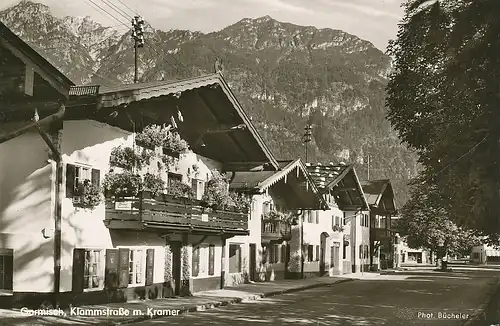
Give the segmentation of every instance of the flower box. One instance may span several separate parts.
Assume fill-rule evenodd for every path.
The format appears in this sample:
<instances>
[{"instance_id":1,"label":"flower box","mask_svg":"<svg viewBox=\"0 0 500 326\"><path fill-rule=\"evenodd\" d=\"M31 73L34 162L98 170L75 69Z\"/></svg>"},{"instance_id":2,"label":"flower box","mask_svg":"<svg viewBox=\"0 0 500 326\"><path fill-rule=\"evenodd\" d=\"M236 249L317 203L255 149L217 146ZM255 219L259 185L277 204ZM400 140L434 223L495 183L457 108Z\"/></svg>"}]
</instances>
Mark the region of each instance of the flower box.
<instances>
[{"instance_id":1,"label":"flower box","mask_svg":"<svg viewBox=\"0 0 500 326\"><path fill-rule=\"evenodd\" d=\"M171 157L178 158L180 157L180 153L168 148L162 148L162 150L163 154Z\"/></svg>"}]
</instances>

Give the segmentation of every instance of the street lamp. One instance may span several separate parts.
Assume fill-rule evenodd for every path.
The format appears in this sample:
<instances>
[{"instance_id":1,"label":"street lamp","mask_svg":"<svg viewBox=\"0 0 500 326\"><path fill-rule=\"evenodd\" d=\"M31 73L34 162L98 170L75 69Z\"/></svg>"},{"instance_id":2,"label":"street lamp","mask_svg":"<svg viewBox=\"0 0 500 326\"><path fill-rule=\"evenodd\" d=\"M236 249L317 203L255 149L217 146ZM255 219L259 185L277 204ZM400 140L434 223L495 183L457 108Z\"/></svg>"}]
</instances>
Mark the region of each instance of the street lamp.
<instances>
[{"instance_id":1,"label":"street lamp","mask_svg":"<svg viewBox=\"0 0 500 326\"><path fill-rule=\"evenodd\" d=\"M305 158L306 164L308 161L308 143L312 141L312 126L310 125L306 125L305 129L304 127L305 132L303 136L303 140L305 147Z\"/></svg>"}]
</instances>

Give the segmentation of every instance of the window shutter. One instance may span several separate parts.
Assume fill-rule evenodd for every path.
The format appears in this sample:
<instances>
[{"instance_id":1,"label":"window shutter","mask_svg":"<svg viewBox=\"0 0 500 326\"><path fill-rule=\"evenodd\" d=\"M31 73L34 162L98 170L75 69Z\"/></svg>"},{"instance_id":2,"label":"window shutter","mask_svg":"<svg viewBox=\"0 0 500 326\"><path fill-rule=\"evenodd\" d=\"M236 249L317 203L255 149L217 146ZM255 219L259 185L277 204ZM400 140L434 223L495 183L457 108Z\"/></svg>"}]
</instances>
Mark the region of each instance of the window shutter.
<instances>
[{"instance_id":1,"label":"window shutter","mask_svg":"<svg viewBox=\"0 0 500 326\"><path fill-rule=\"evenodd\" d=\"M315 219L316 219L315 223L318 224L319 224L319 215L320 215L319 211L315 211Z\"/></svg>"},{"instance_id":2,"label":"window shutter","mask_svg":"<svg viewBox=\"0 0 500 326\"><path fill-rule=\"evenodd\" d=\"M100 187L100 170L96 169L92 169L91 176L91 181L94 186L98 188Z\"/></svg>"},{"instance_id":3,"label":"window shutter","mask_svg":"<svg viewBox=\"0 0 500 326\"><path fill-rule=\"evenodd\" d=\"M7 290L13 290L13 255L7 255L5 256L4 257L4 275L3 273L4 279L4 288Z\"/></svg>"},{"instance_id":4,"label":"window shutter","mask_svg":"<svg viewBox=\"0 0 500 326\"><path fill-rule=\"evenodd\" d=\"M192 276L194 277L198 276L199 272L199 264L200 248L198 247L194 248L193 247L192 258Z\"/></svg>"},{"instance_id":5,"label":"window shutter","mask_svg":"<svg viewBox=\"0 0 500 326\"><path fill-rule=\"evenodd\" d=\"M119 249L106 249L105 273L105 289L114 289L118 288L118 276L119 272L118 268L119 264Z\"/></svg>"},{"instance_id":6,"label":"window shutter","mask_svg":"<svg viewBox=\"0 0 500 326\"><path fill-rule=\"evenodd\" d=\"M74 190L75 186L74 181L75 183L75 166L71 164L67 164L66 167L66 198L72 198L74 194Z\"/></svg>"},{"instance_id":7,"label":"window shutter","mask_svg":"<svg viewBox=\"0 0 500 326\"><path fill-rule=\"evenodd\" d=\"M320 248L318 244L316 247L316 261L319 261L320 252Z\"/></svg>"},{"instance_id":8,"label":"window shutter","mask_svg":"<svg viewBox=\"0 0 500 326\"><path fill-rule=\"evenodd\" d=\"M129 252L130 250L126 248L119 248L118 251L119 260L118 261L118 287L120 288L124 288L128 287L129 281Z\"/></svg>"},{"instance_id":9,"label":"window shutter","mask_svg":"<svg viewBox=\"0 0 500 326\"><path fill-rule=\"evenodd\" d=\"M147 249L146 252L146 273L145 286L150 285L154 283L154 249Z\"/></svg>"},{"instance_id":10,"label":"window shutter","mask_svg":"<svg viewBox=\"0 0 500 326\"><path fill-rule=\"evenodd\" d=\"M209 248L209 275L214 275L215 256L215 247L214 245L210 245Z\"/></svg>"},{"instance_id":11,"label":"window shutter","mask_svg":"<svg viewBox=\"0 0 500 326\"><path fill-rule=\"evenodd\" d=\"M281 262L283 263L285 262L286 252L286 247L287 249L286 245L282 244L284 245L281 245Z\"/></svg>"},{"instance_id":12,"label":"window shutter","mask_svg":"<svg viewBox=\"0 0 500 326\"><path fill-rule=\"evenodd\" d=\"M84 281L85 259L85 249L79 249L75 248L73 252L73 256L72 287L72 292L83 292L84 286Z\"/></svg>"},{"instance_id":13,"label":"window shutter","mask_svg":"<svg viewBox=\"0 0 500 326\"><path fill-rule=\"evenodd\" d=\"M199 199L198 186L198 180L193 178L192 180L191 178L191 188L194 194L196 199Z\"/></svg>"}]
</instances>

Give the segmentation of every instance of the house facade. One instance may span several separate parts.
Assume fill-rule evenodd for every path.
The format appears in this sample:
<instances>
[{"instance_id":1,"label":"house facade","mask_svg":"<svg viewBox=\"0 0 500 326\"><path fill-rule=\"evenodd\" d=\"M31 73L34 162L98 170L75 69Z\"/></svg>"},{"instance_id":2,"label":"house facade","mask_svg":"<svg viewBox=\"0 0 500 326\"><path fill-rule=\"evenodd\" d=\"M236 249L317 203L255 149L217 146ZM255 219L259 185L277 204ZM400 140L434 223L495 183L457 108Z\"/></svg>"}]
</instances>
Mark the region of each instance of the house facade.
<instances>
[{"instance_id":1,"label":"house facade","mask_svg":"<svg viewBox=\"0 0 500 326\"><path fill-rule=\"evenodd\" d=\"M305 272L311 275L344 274L366 270L369 250L368 205L354 167L343 163L315 164L307 163L307 168L329 207L327 211L314 211L304 212L302 221L303 223L305 244L304 251L306 257Z\"/></svg>"},{"instance_id":2,"label":"house facade","mask_svg":"<svg viewBox=\"0 0 500 326\"><path fill-rule=\"evenodd\" d=\"M255 167L249 171L232 172L230 179L230 189L253 196L250 223L250 234L247 238L249 247L248 259L250 266L250 281L270 281L287 278L295 278L300 275L301 265L301 257L300 245L302 237L300 219L304 212L313 209L322 210L327 209L327 205L307 171L305 165L299 160L279 162L280 167L278 171L269 171L262 167Z\"/></svg>"},{"instance_id":3,"label":"house facade","mask_svg":"<svg viewBox=\"0 0 500 326\"><path fill-rule=\"evenodd\" d=\"M383 180L378 180L362 181L363 190L370 206L369 220L370 224L369 233L371 247L370 256L370 266L375 269L382 269L391 268L401 262L400 252L394 249L398 245L396 236L397 230L394 229L391 222L397 213L397 208L394 197L394 192L390 180L385 179Z\"/></svg>"},{"instance_id":4,"label":"house facade","mask_svg":"<svg viewBox=\"0 0 500 326\"><path fill-rule=\"evenodd\" d=\"M0 218L2 222L2 259L5 263L2 285L2 303L11 306L37 306L46 301L61 305L94 303L175 296L240 283L248 277L247 248L241 240L248 236L250 204L230 193L222 172L246 162L260 162L277 171L279 167L222 77L217 74L181 81L126 85L110 88L95 86L75 86L12 34L2 34L2 52L11 53L0 67L5 72L16 63L26 75L19 76L26 90L15 99L17 88L3 90L2 94L13 101L8 121L0 123L3 134L0 145ZM34 107L38 108L35 119L40 123L33 124ZM101 198L99 188L105 188L105 198ZM62 114L55 115L61 102ZM33 105L39 96L40 105ZM13 151L19 155L5 155ZM27 75L36 71L35 77Z\"/></svg>"}]
</instances>

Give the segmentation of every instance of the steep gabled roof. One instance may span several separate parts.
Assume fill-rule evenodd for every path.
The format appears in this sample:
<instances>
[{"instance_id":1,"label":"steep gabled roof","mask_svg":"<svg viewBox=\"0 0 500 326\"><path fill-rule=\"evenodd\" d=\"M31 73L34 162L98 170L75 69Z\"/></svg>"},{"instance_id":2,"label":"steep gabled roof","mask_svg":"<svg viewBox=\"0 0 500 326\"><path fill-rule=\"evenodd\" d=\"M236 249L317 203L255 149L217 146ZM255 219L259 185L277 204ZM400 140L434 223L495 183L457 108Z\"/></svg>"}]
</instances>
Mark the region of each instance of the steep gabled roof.
<instances>
[{"instance_id":1,"label":"steep gabled roof","mask_svg":"<svg viewBox=\"0 0 500 326\"><path fill-rule=\"evenodd\" d=\"M314 195L315 200L319 203L317 208L322 209L327 209L328 206L308 172L306 167L300 159L293 161L279 161L280 170L276 172L272 171L238 172L233 173L230 184L230 189L238 190L242 191L247 190L254 191L260 193L265 192L281 181L287 182L288 176L295 173L304 177L305 181L304 187L311 191Z\"/></svg>"},{"instance_id":2,"label":"steep gabled roof","mask_svg":"<svg viewBox=\"0 0 500 326\"><path fill-rule=\"evenodd\" d=\"M369 204L373 207L377 208L381 206L382 201L384 200L384 196L389 196L387 202L391 207L387 208L391 211L398 211L394 201L394 194L393 189L391 183L389 179L382 179L378 180L362 181L361 183Z\"/></svg>"},{"instance_id":3,"label":"steep gabled roof","mask_svg":"<svg viewBox=\"0 0 500 326\"><path fill-rule=\"evenodd\" d=\"M331 192L335 193L335 200L341 209L352 210L355 206L365 210L369 210L369 204L366 199L356 172L353 165L349 165L341 163L337 164L331 163L327 164L315 163L317 164L307 163L307 168L318 188L324 192Z\"/></svg>"},{"instance_id":4,"label":"steep gabled roof","mask_svg":"<svg viewBox=\"0 0 500 326\"><path fill-rule=\"evenodd\" d=\"M69 88L75 84L66 76L55 67L36 51L14 33L4 24L0 21L0 45L5 48L18 58L25 64L29 64L34 71L42 78L65 96L68 97Z\"/></svg>"},{"instance_id":5,"label":"steep gabled roof","mask_svg":"<svg viewBox=\"0 0 500 326\"><path fill-rule=\"evenodd\" d=\"M148 111L146 118L156 117L153 123L169 123L169 108L177 108L185 118L186 127L179 125L179 132L193 146L197 145L202 139L207 148L198 148L197 151L202 155L210 149L212 153L217 151L217 157L211 157L225 163L224 151L231 152L231 148L239 148L240 155L232 155L239 156L239 162L252 161L265 163L269 162L277 171L278 162L259 134L221 74L216 73L177 81L161 81L121 85L110 87L104 86L87 88L96 94L90 94L86 90L85 97L95 97L98 111L104 111L100 119L107 123L114 123L105 116L111 110L135 112L140 116L142 111ZM244 126L237 128L237 132L226 133L212 130L216 128L236 128L236 126ZM129 120L123 119L118 127L127 129L131 129ZM83 91L79 88L74 88L72 94Z\"/></svg>"}]
</instances>

